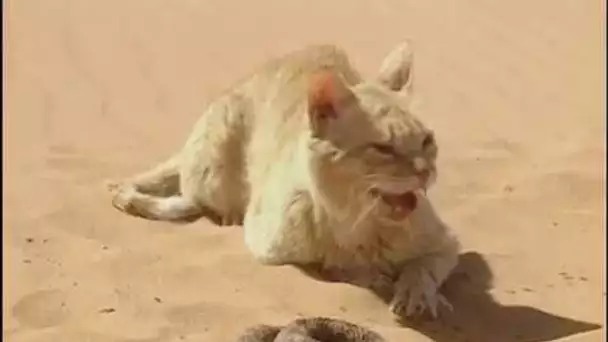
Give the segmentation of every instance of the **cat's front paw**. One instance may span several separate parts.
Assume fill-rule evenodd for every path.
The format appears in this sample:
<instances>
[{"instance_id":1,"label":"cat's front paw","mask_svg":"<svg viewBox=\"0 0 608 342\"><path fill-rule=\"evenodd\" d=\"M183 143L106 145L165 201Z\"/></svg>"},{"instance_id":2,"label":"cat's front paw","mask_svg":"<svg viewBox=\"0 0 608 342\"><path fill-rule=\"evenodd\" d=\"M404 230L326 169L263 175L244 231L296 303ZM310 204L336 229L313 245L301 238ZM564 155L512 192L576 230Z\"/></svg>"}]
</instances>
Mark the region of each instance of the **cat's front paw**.
<instances>
[{"instance_id":1,"label":"cat's front paw","mask_svg":"<svg viewBox=\"0 0 608 342\"><path fill-rule=\"evenodd\" d=\"M410 318L420 316L428 312L435 320L438 316L438 309L442 306L449 310L452 310L452 306L442 294L438 292L438 285L428 272L423 269L414 269L403 273L400 277L396 284L394 297L390 303L390 309L398 318Z\"/></svg>"}]
</instances>

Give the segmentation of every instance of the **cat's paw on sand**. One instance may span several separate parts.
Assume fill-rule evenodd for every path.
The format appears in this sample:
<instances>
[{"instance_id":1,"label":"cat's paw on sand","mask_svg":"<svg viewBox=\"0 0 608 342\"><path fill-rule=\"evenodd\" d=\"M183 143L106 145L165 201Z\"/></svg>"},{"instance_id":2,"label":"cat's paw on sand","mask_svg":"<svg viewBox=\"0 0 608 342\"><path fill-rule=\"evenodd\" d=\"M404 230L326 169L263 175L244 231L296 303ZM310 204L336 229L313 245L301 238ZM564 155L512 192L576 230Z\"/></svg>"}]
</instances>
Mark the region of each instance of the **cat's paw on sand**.
<instances>
[{"instance_id":1,"label":"cat's paw on sand","mask_svg":"<svg viewBox=\"0 0 608 342\"><path fill-rule=\"evenodd\" d=\"M438 317L438 309L442 306L449 310L453 309L451 305L443 295L438 292L438 285L429 272L423 268L417 268L415 267L405 271L400 277L396 284L394 297L390 303L390 309L398 318L409 318L423 315L428 312L434 319Z\"/></svg>"},{"instance_id":2,"label":"cat's paw on sand","mask_svg":"<svg viewBox=\"0 0 608 342\"><path fill-rule=\"evenodd\" d=\"M129 187L124 187L120 186L113 191L112 205L120 211L128 213L132 215L140 217L144 217L145 216L141 213L145 210L140 210L137 199L137 194L135 190Z\"/></svg>"}]
</instances>

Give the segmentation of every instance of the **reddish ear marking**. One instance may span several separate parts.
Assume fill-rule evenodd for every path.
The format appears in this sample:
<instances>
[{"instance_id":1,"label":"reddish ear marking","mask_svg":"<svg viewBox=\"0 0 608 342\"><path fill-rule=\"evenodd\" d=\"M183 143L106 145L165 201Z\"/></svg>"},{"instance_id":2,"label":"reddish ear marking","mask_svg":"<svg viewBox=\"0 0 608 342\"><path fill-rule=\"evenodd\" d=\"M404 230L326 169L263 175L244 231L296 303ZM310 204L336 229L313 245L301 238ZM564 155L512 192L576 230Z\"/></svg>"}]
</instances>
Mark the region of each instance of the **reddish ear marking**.
<instances>
[{"instance_id":1,"label":"reddish ear marking","mask_svg":"<svg viewBox=\"0 0 608 342\"><path fill-rule=\"evenodd\" d=\"M335 117L336 113L334 106L337 98L336 89L337 81L332 73L327 71L322 71L312 76L312 77L309 89L309 104L323 117L327 116L331 117Z\"/></svg>"}]
</instances>

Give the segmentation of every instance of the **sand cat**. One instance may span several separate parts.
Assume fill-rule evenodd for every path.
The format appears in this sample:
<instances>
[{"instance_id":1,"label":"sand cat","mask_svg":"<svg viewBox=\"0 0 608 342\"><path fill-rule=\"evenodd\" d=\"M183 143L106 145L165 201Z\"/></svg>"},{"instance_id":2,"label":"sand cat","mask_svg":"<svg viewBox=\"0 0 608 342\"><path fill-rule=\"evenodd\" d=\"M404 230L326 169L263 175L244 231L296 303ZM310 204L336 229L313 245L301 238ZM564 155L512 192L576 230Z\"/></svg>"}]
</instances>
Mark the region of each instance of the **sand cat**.
<instances>
[{"instance_id":1,"label":"sand cat","mask_svg":"<svg viewBox=\"0 0 608 342\"><path fill-rule=\"evenodd\" d=\"M364 81L351 65L345 53L332 45L311 46L273 61L211 103L181 150L165 162L142 174L113 185L115 207L124 212L149 219L179 222L191 222L203 216L216 217L226 223L244 223L246 245L257 260L268 265L315 265L333 277L375 288L391 288L391 310L406 317L426 310L434 315L443 298L437 291L457 262L458 243L432 209L425 191L435 179L437 147L433 133L408 108L412 87L412 54L407 42L398 46L385 59L376 78Z\"/></svg>"}]
</instances>

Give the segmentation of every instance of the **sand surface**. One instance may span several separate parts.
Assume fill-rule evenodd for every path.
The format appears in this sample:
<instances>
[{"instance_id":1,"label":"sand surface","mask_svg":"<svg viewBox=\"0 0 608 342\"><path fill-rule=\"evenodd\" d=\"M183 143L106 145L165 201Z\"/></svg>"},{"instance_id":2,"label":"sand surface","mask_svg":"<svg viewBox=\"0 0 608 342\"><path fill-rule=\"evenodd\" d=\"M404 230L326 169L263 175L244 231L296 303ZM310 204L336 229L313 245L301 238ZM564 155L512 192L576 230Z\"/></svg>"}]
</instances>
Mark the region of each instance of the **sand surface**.
<instances>
[{"instance_id":1,"label":"sand surface","mask_svg":"<svg viewBox=\"0 0 608 342\"><path fill-rule=\"evenodd\" d=\"M3 251L3 336L6 341L115 341L126 342L181 341L232 341L243 328L256 323L285 323L298 316L321 315L341 317L373 328L393 341L486 342L517 341L602 341L605 312L604 271L605 37L604 2L599 0L507 1L475 0L449 1L379 0L290 1L184 0L16 0L4 2ZM180 147L194 122L214 96L267 59L310 43L329 42L343 46L365 75L373 76L383 56L404 37L414 40L416 55L415 75L421 116L437 133L440 146L440 179L431 194L442 216L460 234L465 250L459 274L447 289L456 311L438 323L430 323L411 329L395 324L385 306L368 292L346 285L317 282L288 267L262 267L245 251L241 227L216 227L204 221L184 226L150 222L125 215L113 209L102 181L128 176L164 159Z\"/></svg>"}]
</instances>

